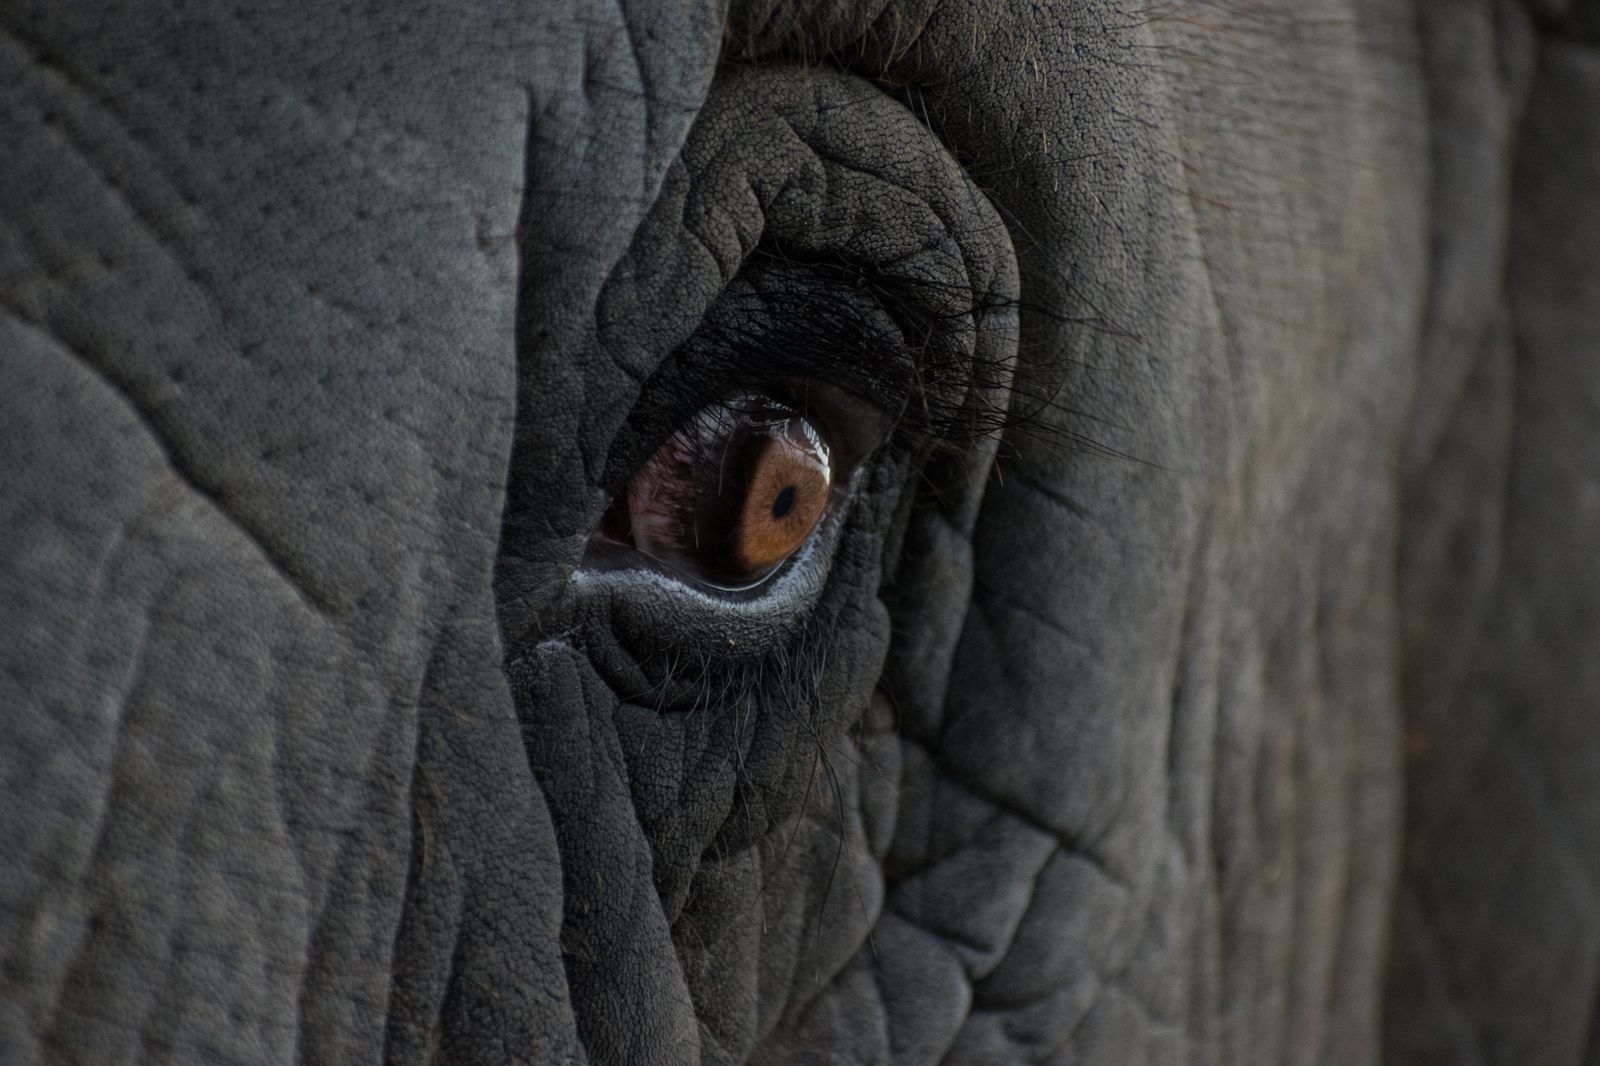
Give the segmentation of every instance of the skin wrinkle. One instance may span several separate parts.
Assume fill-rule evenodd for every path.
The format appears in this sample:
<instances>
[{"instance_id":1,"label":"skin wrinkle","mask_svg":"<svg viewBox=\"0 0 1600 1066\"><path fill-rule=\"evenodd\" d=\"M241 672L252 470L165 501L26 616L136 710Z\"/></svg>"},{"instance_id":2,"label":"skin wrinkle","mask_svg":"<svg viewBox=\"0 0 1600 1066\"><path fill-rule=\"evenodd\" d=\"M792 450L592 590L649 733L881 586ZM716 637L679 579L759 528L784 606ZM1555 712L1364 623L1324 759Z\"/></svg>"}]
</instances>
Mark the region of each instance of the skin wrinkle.
<instances>
[{"instance_id":1,"label":"skin wrinkle","mask_svg":"<svg viewBox=\"0 0 1600 1066\"><path fill-rule=\"evenodd\" d=\"M73 984L76 974L83 964L82 957L84 942L93 923L91 918L68 949L70 963L43 1012L40 1019L40 1027L44 1034L43 1042L48 1046L54 1042L50 1034L59 1030L62 1013L62 1001L67 988ZM102 852L109 819L110 797L115 791L114 778L109 781L99 804L99 814L94 830L94 842L87 853L92 857ZM119 702L128 703L132 694L138 692L143 673L141 667L148 637L148 626L141 630L133 658L134 670ZM113 750L122 731L122 719L119 714L111 739Z\"/></svg>"},{"instance_id":2,"label":"skin wrinkle","mask_svg":"<svg viewBox=\"0 0 1600 1066\"><path fill-rule=\"evenodd\" d=\"M836 823L831 825L814 813L821 808L809 803L809 790L801 805L801 817L773 866L781 869L802 824L820 825L829 835L840 835L839 845L834 854L834 862L823 891L824 902L831 895L841 862L846 860L845 841ZM833 801L831 808L834 817L841 820L847 815L838 776L825 756L819 756L819 764L827 777ZM865 925L870 926L876 922L886 903L882 895L870 914L857 892L856 902L860 905L859 913ZM799 986L791 986L790 1000L800 999ZM860 811L851 806L857 827L861 822ZM822 930L818 928L815 935L820 936ZM859 770L859 765L852 768Z\"/></svg>"},{"instance_id":3,"label":"skin wrinkle","mask_svg":"<svg viewBox=\"0 0 1600 1066\"><path fill-rule=\"evenodd\" d=\"M1431 462L1408 486L1407 543L1410 601L1406 682L1413 706L1407 739L1419 769L1409 792L1406 870L1389 991L1424 1025L1395 1035L1395 1044L1417 1058L1472 1055L1492 1061L1575 1061L1585 1039L1572 1022L1593 1017L1592 996L1572 992L1592 970L1592 906L1550 898L1569 889L1574 876L1559 873L1593 828L1508 826L1538 805L1540 787L1528 770L1529 755L1546 729L1563 738L1545 753L1583 749L1582 735L1563 720L1586 713L1577 689L1555 686L1563 645L1586 630L1581 620L1544 621L1555 605L1518 614L1515 609L1541 579L1524 561L1531 556L1560 560L1563 520L1543 517L1539 496L1526 490L1528 476L1553 477L1562 461L1542 427L1560 424L1559 406L1524 406L1540 377L1567 355L1557 296L1544 305L1552 331L1523 326L1514 342L1488 340L1471 350L1470 374ZM1508 116L1493 177L1508 189L1510 240L1482 318L1547 299L1551 278L1593 278L1552 236L1592 229L1592 216L1573 204L1553 210L1542 201L1564 196L1531 146L1542 137L1570 146L1589 138L1572 82L1563 85L1558 108L1537 102L1561 46L1540 42L1536 67L1518 38L1534 36L1515 18L1495 17L1499 66L1510 71L1481 111ZM1485 409L1493 412L1497 450L1466 435ZM1452 638L1465 646L1441 665L1429 649ZM1488 739L1514 719L1517 742L1503 749ZM1522 859L1517 865L1477 859L1514 845ZM1557 580L1570 591L1586 587L1586 574L1575 570ZM1517 867L1542 870L1537 887L1518 885ZM1490 947L1467 943L1473 935L1506 948L1485 968ZM1524 237L1553 217L1567 216L1540 237ZM1452 750L1445 737L1466 737ZM1539 251L1517 256L1519 244ZM1569 378L1563 393L1580 390Z\"/></svg>"},{"instance_id":4,"label":"skin wrinkle","mask_svg":"<svg viewBox=\"0 0 1600 1066\"><path fill-rule=\"evenodd\" d=\"M49 344L43 335L30 329L24 336L37 342L65 361L74 373L81 374L80 387L95 398L109 398L108 407L135 426L128 436L138 440L147 458L166 470L168 479L175 475L157 441L152 441L140 414L98 374L92 364L69 355L58 344ZM87 940L88 927L79 937L68 965L55 987L52 1005L41 1017L48 1020L42 1039L46 1045L65 1045L57 1035L61 1019L69 1014L79 1017L93 1016L76 1005L69 1010L62 1003L69 990L81 986L80 976L93 971L95 965L84 960L85 950L100 946ZM143 690L139 682L146 676L143 667L153 621L147 621L136 650L133 679L120 699L125 709L112 720L112 747L128 731L126 705L137 705ZM118 781L126 782L113 766L107 800L99 805L100 815L93 834L94 840L87 854L87 861L93 863L100 859L111 836L109 814L119 806L111 801L110 795L118 791ZM148 521L155 512L157 499L165 493L154 490L141 510L131 516L130 521ZM164 599L151 601L144 613L147 620L159 620ZM162 518L171 517L177 508L170 500L159 508ZM85 921L90 928L104 923L104 919L88 917L88 911L103 908L85 908ZM117 543L130 543L123 525L116 531ZM198 508L227 522L228 518L202 503ZM128 1023L108 1017L99 1018L108 1024L124 1025ZM196 509L192 487L190 487L188 509ZM192 814L183 831L189 833L193 824ZM239 879L230 872L230 879Z\"/></svg>"},{"instance_id":5,"label":"skin wrinkle","mask_svg":"<svg viewBox=\"0 0 1600 1066\"><path fill-rule=\"evenodd\" d=\"M174 222L185 217L184 208L193 206L193 196L179 192L176 186L141 191L155 200L166 199L165 211L141 204L135 191L124 188L116 179L117 169L101 161L100 152L107 160L114 157L97 139L75 137L71 122L75 108L68 106L66 120L41 105L40 119L90 168L109 194L129 212L165 257L181 270L185 268L184 244L179 228L161 225L164 215ZM155 156L154 146L139 137L134 126L112 106L114 102L74 75L70 65L33 44L11 26L4 31L26 54L24 64L43 72L51 85L63 90L70 103L81 103L91 109L92 117L106 120L113 129L117 155L135 154L146 157ZM204 297L203 291L196 287L196 295Z\"/></svg>"},{"instance_id":6,"label":"skin wrinkle","mask_svg":"<svg viewBox=\"0 0 1600 1066\"><path fill-rule=\"evenodd\" d=\"M1055 842L1050 850L1043 853L1030 872L1025 875L1027 884L1026 898L1019 909L1014 910L1014 919L1006 923L1010 927L1004 932L1005 942L995 946L1000 949L996 957L996 961L1005 954L1005 949L1014 938L1017 925L1036 889L1040 875L1060 844L1052 835L1051 840ZM951 942L975 955L989 954L990 949L986 944L964 939L962 934L953 929L945 928L942 932L941 939ZM964 963L969 980L976 982L993 968L974 963ZM920 871L905 880L920 878L935 870L933 865L926 870ZM908 921L915 921L913 917L897 909L896 914ZM896 898L902 897L903 893L897 890ZM1027 825L1026 820L1018 819Z\"/></svg>"},{"instance_id":7,"label":"skin wrinkle","mask_svg":"<svg viewBox=\"0 0 1600 1066\"><path fill-rule=\"evenodd\" d=\"M1593 1053L1600 942L1595 813L1593 417L1595 6L1591 1L1273 0L1135 7L1106 0L752 0L734 5L593 0L297 10L105 0L91 7L17 0L0 49L19 58L0 103L0 454L12 456L0 507L0 779L0 1061L596 1062L1557 1063ZM657 575L586 572L585 544L662 392L716 389L681 357L765 248L864 295L924 357L914 370L948 436L897 433L869 464L835 538L751 598L720 600ZM778 285L802 318L829 290ZM780 350L737 369L782 375ZM709 358L741 364L737 338Z\"/></svg>"},{"instance_id":8,"label":"skin wrinkle","mask_svg":"<svg viewBox=\"0 0 1600 1066\"><path fill-rule=\"evenodd\" d=\"M39 334L91 370L139 418L152 440L160 448L169 467L192 491L204 497L242 532L310 609L332 618L341 608L296 572L287 556L267 543L247 516L228 506L225 498L218 495L216 484L203 470L183 461L184 453L168 431L164 431L160 414L162 404L152 404L143 394L148 390L119 376L104 360L92 359L86 349L70 347L64 339L52 335L37 313L8 298L0 300L0 308L8 312L13 321ZM94 172L101 183L129 212L168 260L181 267L184 257L170 237L164 239L160 229L118 185L78 142L67 140L77 157ZM52 65L49 69L61 76L64 85L73 86L63 67ZM139 149L125 125L119 124L117 129ZM94 99L86 89L74 86L84 99ZM101 113L116 122L115 113L105 109ZM66 126L53 127L65 138Z\"/></svg>"}]
</instances>

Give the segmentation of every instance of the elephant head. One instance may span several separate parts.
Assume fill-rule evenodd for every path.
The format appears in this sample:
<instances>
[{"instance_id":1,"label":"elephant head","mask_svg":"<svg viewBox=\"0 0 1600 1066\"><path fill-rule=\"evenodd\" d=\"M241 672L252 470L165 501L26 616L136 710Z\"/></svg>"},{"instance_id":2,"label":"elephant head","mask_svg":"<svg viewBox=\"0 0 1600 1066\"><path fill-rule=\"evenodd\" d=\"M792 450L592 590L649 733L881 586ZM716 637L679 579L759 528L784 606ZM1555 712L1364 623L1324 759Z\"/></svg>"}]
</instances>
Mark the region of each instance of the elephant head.
<instances>
[{"instance_id":1,"label":"elephant head","mask_svg":"<svg viewBox=\"0 0 1600 1066\"><path fill-rule=\"evenodd\" d=\"M266 6L14 1L0 17L0 959L0 1062L1572 1063L1590 1060L1600 958L1600 421L1600 9L1588 1L1272 0L1143 6L1119 0L779 0Z\"/></svg>"}]
</instances>

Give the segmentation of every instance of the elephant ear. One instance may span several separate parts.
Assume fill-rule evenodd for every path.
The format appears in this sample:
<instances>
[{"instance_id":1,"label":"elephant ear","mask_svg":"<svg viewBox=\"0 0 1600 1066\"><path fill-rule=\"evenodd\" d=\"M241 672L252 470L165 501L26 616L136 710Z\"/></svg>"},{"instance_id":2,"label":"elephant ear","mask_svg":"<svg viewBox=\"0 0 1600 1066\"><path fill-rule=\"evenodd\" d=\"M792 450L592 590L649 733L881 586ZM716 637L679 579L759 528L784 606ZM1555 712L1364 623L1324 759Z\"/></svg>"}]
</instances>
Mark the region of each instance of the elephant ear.
<instances>
[{"instance_id":1,"label":"elephant ear","mask_svg":"<svg viewBox=\"0 0 1600 1066\"><path fill-rule=\"evenodd\" d=\"M524 220L578 288L597 286L634 227L629 208L573 204L600 171L647 203L692 114L692 107L611 109L631 117L601 128L582 94L697 100L718 40L714 13L669 19L612 6L583 18L563 4L399 5L377 17L213 3L181 14L165 4L120 0L97 5L13 5L0 43L0 309L0 796L0 1060L350 1061L424 1054L443 998L476 981L536 989L500 1027L544 1061L571 1050L558 944L560 887L547 816L514 736L490 589L514 420L518 278L554 263L518 263L516 237L525 183L562 211ZM484 927L519 928L520 951L486 951Z\"/></svg>"}]
</instances>

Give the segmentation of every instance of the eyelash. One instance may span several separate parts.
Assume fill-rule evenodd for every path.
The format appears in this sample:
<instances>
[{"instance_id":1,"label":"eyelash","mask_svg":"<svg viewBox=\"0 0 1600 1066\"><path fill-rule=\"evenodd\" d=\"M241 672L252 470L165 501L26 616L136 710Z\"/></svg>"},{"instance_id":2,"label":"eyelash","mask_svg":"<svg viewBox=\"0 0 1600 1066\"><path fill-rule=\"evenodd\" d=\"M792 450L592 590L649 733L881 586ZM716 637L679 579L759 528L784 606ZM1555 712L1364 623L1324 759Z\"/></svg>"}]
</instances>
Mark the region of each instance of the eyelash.
<instances>
[{"instance_id":1,"label":"eyelash","mask_svg":"<svg viewBox=\"0 0 1600 1066\"><path fill-rule=\"evenodd\" d=\"M1008 427L1013 420L1006 409L985 409L981 397L1003 394L1011 370L1008 363L988 363L940 338L942 321L981 319L983 311L1009 308L980 306L969 293L943 292L928 284L895 283L838 263L807 263L777 250L758 251L694 336L667 361L648 384L634 419L639 453L608 469L608 480L619 486L655 447L710 400L741 390L762 392L802 410L808 383L827 382L880 410L889 420L888 446L912 451L954 446ZM928 310L941 301L949 306L941 315Z\"/></svg>"}]
</instances>

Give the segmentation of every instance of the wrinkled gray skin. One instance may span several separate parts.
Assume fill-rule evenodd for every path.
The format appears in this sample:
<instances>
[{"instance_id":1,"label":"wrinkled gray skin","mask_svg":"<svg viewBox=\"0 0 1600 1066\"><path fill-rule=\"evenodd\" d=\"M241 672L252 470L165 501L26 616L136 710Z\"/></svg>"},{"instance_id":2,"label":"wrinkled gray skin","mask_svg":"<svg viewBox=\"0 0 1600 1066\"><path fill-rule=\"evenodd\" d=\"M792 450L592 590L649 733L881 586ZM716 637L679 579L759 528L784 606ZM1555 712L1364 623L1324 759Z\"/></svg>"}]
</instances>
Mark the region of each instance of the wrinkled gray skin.
<instances>
[{"instance_id":1,"label":"wrinkled gray skin","mask_svg":"<svg viewBox=\"0 0 1600 1066\"><path fill-rule=\"evenodd\" d=\"M1553 1L1264 0L1146 6L1111 0L841 0L803 9L763 0L729 11L639 0L314 5L9 0L0 25L0 1063L530 1062L1595 1063L1600 947L1600 8ZM1006 438L877 455L826 543L755 598L707 598L667 579L579 568L586 537L646 443L629 412L760 246L944 291L949 351L1017 374L959 402L1011 404Z\"/></svg>"}]
</instances>

